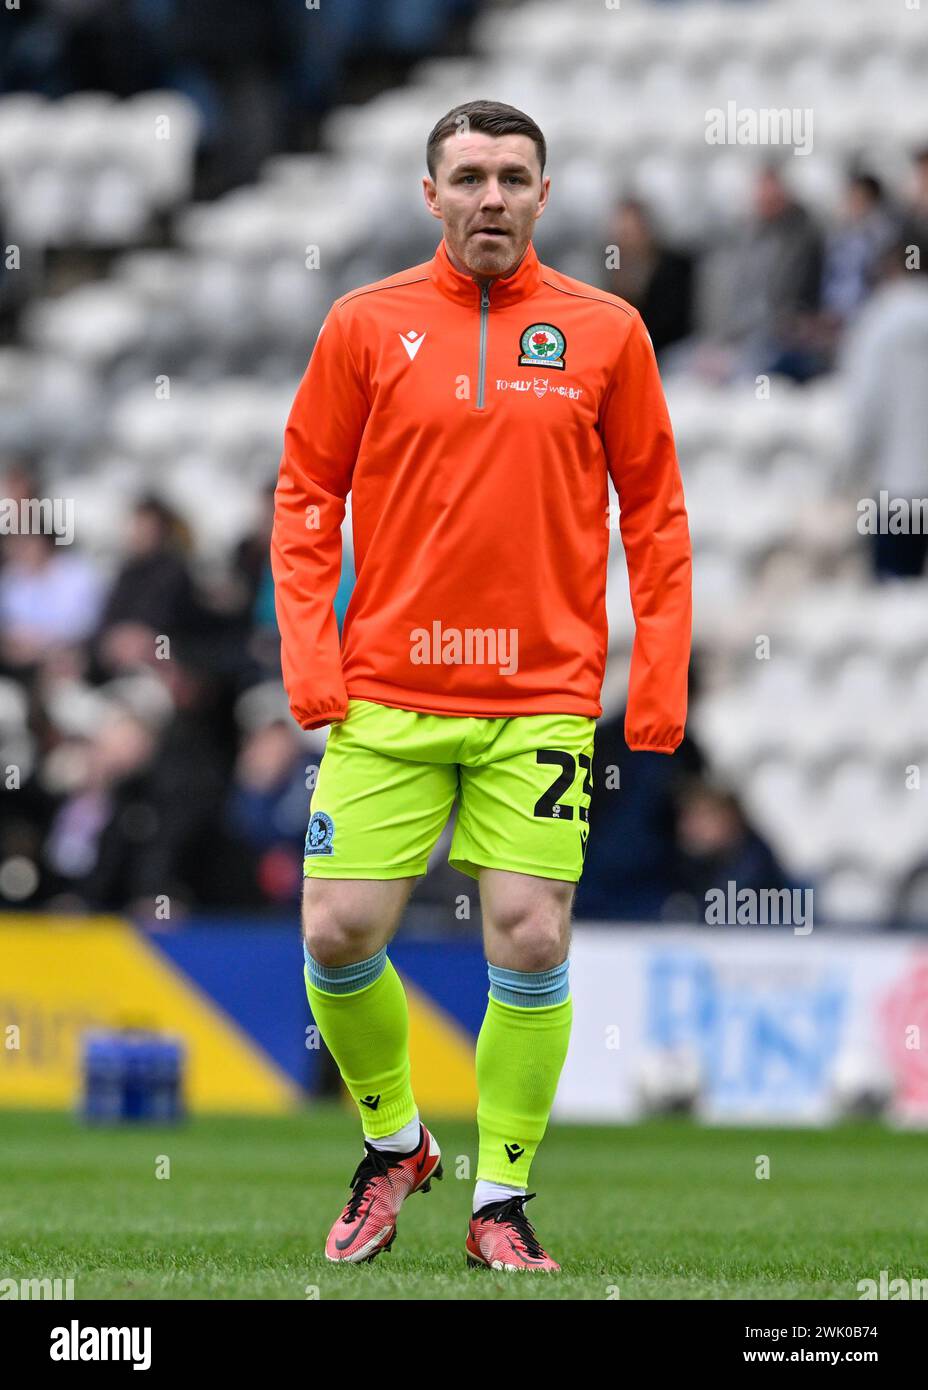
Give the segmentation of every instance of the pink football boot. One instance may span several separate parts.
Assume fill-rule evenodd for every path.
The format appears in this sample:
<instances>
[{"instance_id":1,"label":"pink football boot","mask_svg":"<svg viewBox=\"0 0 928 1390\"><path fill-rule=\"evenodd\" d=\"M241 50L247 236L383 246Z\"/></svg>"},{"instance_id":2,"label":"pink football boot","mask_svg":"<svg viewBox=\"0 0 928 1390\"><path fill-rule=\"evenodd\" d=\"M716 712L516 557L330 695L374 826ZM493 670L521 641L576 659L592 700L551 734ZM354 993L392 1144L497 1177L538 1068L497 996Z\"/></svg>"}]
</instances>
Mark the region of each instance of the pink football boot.
<instances>
[{"instance_id":1,"label":"pink football boot","mask_svg":"<svg viewBox=\"0 0 928 1390\"><path fill-rule=\"evenodd\" d=\"M432 1178L440 1180L443 1175L440 1150L436 1141L424 1125L420 1125L419 1145L411 1154L401 1155L378 1150L365 1141L366 1152L351 1181L352 1195L328 1236L325 1253L329 1261L359 1263L373 1260L381 1251L389 1250L396 1238L396 1218L404 1200L413 1192L429 1192Z\"/></svg>"},{"instance_id":2,"label":"pink football boot","mask_svg":"<svg viewBox=\"0 0 928 1390\"><path fill-rule=\"evenodd\" d=\"M486 1266L496 1270L524 1270L559 1271L560 1267L545 1251L538 1242L533 1228L524 1213L524 1203L537 1194L531 1193L524 1196L516 1196L506 1201L487 1204L472 1216L466 1242L467 1262L470 1267Z\"/></svg>"}]
</instances>

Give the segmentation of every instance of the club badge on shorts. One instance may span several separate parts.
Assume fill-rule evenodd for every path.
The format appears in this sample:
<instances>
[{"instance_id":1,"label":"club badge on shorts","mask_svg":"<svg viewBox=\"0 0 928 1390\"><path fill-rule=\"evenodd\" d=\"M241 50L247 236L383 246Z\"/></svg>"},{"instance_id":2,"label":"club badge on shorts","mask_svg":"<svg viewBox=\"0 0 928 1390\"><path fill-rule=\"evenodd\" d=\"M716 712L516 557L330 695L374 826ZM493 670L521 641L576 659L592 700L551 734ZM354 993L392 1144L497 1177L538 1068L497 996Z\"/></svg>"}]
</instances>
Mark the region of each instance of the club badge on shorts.
<instances>
[{"instance_id":1,"label":"club badge on shorts","mask_svg":"<svg viewBox=\"0 0 928 1390\"><path fill-rule=\"evenodd\" d=\"M528 326L521 335L520 343L521 353L518 360L519 366L546 367L565 370L566 340L564 334L554 325L547 323L535 323Z\"/></svg>"},{"instance_id":2,"label":"club badge on shorts","mask_svg":"<svg viewBox=\"0 0 928 1390\"><path fill-rule=\"evenodd\" d=\"M321 811L314 811L310 819L304 846L304 857L316 855L333 853L332 842L334 835L334 822L327 814Z\"/></svg>"}]
</instances>

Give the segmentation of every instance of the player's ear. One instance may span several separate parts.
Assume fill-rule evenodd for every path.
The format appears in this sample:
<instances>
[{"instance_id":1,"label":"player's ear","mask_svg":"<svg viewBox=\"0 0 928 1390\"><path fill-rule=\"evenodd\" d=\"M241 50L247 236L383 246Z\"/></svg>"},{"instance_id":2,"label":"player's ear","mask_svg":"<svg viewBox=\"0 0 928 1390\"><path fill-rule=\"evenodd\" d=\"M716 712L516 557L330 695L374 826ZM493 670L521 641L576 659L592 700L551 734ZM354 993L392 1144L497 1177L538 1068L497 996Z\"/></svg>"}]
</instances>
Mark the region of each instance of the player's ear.
<instances>
[{"instance_id":1,"label":"player's ear","mask_svg":"<svg viewBox=\"0 0 928 1390\"><path fill-rule=\"evenodd\" d=\"M542 180L540 196L536 209L535 216L536 221L541 216L547 204L550 188L550 176L545 176Z\"/></svg>"},{"instance_id":2,"label":"player's ear","mask_svg":"<svg viewBox=\"0 0 928 1390\"><path fill-rule=\"evenodd\" d=\"M424 199L428 210L432 216L441 219L442 215L439 204L437 186L430 176L424 176L422 182Z\"/></svg>"}]
</instances>

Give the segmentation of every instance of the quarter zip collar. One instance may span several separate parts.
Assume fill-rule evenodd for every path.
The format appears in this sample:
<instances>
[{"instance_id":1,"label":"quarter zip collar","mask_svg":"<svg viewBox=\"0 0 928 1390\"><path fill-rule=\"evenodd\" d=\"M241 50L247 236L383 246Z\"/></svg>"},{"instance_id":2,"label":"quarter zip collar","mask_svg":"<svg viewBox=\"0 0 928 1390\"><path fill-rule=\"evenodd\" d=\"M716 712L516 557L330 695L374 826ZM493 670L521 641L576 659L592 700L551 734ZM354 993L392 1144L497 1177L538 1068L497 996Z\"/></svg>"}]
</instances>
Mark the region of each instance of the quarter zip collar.
<instances>
[{"instance_id":1,"label":"quarter zip collar","mask_svg":"<svg viewBox=\"0 0 928 1390\"><path fill-rule=\"evenodd\" d=\"M541 283L542 269L532 242L529 243L515 271L507 277L490 280L490 299L494 308L518 302L533 293ZM440 291L452 300L476 308L481 306L481 284L465 272L458 271L450 259L443 237L430 264L430 277Z\"/></svg>"}]
</instances>

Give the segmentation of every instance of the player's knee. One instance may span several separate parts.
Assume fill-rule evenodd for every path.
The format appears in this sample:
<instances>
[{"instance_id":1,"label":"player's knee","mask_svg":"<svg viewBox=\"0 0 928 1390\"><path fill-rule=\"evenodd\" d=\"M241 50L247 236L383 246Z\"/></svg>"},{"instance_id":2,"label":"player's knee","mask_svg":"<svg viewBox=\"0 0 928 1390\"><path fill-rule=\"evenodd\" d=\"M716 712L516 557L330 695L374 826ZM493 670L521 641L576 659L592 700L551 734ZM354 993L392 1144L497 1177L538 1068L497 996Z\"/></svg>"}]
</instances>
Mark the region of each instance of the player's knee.
<instances>
[{"instance_id":1,"label":"player's knee","mask_svg":"<svg viewBox=\"0 0 928 1390\"><path fill-rule=\"evenodd\" d=\"M335 966L352 963L364 957L370 940L370 925L345 916L335 905L315 898L308 894L304 896L302 915L303 938L307 949L316 962L325 966Z\"/></svg>"},{"instance_id":2,"label":"player's knee","mask_svg":"<svg viewBox=\"0 0 928 1390\"><path fill-rule=\"evenodd\" d=\"M314 917L304 924L303 936L309 954L320 965L332 967L351 963L364 958L370 953L368 947L368 934L351 928L330 917Z\"/></svg>"},{"instance_id":3,"label":"player's knee","mask_svg":"<svg viewBox=\"0 0 928 1390\"><path fill-rule=\"evenodd\" d=\"M527 972L539 972L551 969L565 959L568 942L568 925L564 911L552 904L541 909L530 909L518 914L509 914L504 921L495 923L497 930L505 935L509 948L507 953L514 962L513 968Z\"/></svg>"}]
</instances>

